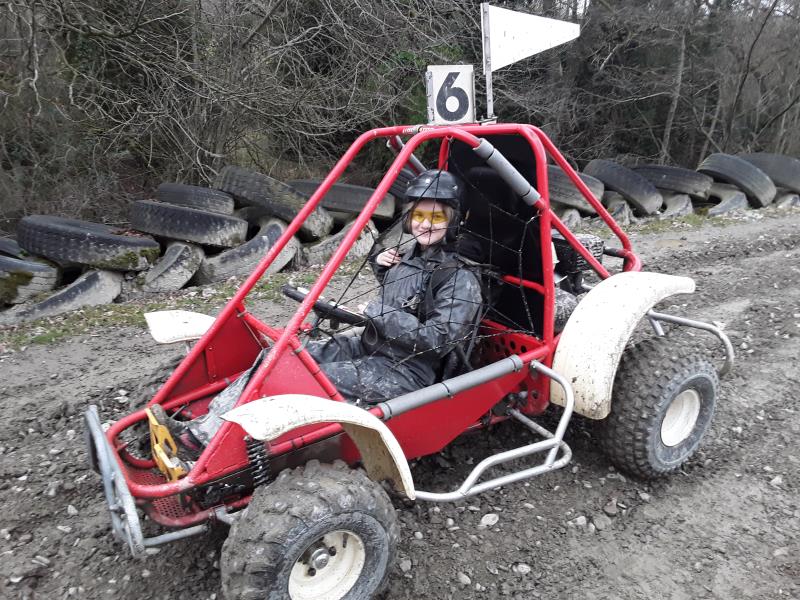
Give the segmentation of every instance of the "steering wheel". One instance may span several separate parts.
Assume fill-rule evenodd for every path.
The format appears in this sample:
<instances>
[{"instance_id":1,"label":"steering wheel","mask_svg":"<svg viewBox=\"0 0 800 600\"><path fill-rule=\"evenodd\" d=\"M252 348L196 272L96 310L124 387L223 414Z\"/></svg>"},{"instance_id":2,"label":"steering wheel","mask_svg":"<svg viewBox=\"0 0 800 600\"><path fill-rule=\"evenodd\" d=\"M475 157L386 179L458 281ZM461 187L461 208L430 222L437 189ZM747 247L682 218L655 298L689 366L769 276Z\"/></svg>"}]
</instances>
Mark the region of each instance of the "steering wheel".
<instances>
[{"instance_id":1,"label":"steering wheel","mask_svg":"<svg viewBox=\"0 0 800 600\"><path fill-rule=\"evenodd\" d=\"M343 323L356 326L365 324L368 319L363 315L341 307L334 302L320 299L314 303L313 309L316 313L324 318ZM286 284L281 287L282 293L289 298L298 302L302 302L306 297L309 291Z\"/></svg>"}]
</instances>

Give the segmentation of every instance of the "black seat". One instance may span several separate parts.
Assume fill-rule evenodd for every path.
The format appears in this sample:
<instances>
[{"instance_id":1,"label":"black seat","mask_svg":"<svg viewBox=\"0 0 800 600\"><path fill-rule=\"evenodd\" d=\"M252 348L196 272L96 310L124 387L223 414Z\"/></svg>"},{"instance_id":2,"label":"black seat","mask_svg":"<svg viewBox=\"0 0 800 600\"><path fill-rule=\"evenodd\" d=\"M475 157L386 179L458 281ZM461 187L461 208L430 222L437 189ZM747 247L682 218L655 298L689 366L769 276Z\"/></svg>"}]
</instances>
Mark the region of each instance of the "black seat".
<instances>
[{"instance_id":1,"label":"black seat","mask_svg":"<svg viewBox=\"0 0 800 600\"><path fill-rule=\"evenodd\" d=\"M465 215L464 230L480 242L484 262L491 266L491 270L500 275L509 275L542 284L543 279L540 244L538 211L522 202L500 176L472 151L465 143L453 141L447 167L466 181L466 187L463 211ZM532 290L503 282L497 277L489 277L485 283L488 305L487 317L512 329L542 333L543 299L540 294ZM536 185L534 156L527 142L518 136L487 136L488 140L509 160L532 185Z\"/></svg>"}]
</instances>

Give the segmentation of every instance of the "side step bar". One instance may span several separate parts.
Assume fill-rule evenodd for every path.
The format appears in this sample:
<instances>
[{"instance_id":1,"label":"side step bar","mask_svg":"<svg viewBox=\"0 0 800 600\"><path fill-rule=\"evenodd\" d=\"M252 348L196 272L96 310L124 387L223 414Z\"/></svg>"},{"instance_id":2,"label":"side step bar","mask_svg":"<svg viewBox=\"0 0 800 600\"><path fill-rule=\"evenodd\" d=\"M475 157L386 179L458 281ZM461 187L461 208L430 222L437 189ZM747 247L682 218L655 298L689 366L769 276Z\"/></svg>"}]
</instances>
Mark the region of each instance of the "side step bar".
<instances>
[{"instance_id":1,"label":"side step bar","mask_svg":"<svg viewBox=\"0 0 800 600\"><path fill-rule=\"evenodd\" d=\"M564 441L563 437L573 412L574 404L574 395L570 384L564 377L537 361L532 361L529 366L531 370L539 373L553 380L564 389L566 400L564 410L554 434L545 429L515 409L509 409L508 414L545 439L519 448L499 453L482 460L472 471L461 486L453 492L442 493L428 492L417 490L415 497L419 500L446 502L453 502L512 483L537 476L566 466L571 461L572 451ZM487 469L519 458L546 451L547 454L543 463L527 469L478 483L480 478Z\"/></svg>"}]
</instances>

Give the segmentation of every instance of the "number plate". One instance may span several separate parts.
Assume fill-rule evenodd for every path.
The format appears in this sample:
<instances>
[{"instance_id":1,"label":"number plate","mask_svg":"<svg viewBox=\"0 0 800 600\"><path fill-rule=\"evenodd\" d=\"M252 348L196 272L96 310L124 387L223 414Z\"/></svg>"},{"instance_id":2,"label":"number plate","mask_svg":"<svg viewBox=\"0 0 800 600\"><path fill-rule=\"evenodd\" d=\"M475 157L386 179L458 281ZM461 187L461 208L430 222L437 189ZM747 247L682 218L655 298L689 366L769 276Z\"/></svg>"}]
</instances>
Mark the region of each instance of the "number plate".
<instances>
[{"instance_id":1,"label":"number plate","mask_svg":"<svg viewBox=\"0 0 800 600\"><path fill-rule=\"evenodd\" d=\"M469 123L475 122L474 89L474 73L472 65L436 65L428 67L426 74L426 89L428 104L428 123L433 124L446 124Z\"/></svg>"}]
</instances>

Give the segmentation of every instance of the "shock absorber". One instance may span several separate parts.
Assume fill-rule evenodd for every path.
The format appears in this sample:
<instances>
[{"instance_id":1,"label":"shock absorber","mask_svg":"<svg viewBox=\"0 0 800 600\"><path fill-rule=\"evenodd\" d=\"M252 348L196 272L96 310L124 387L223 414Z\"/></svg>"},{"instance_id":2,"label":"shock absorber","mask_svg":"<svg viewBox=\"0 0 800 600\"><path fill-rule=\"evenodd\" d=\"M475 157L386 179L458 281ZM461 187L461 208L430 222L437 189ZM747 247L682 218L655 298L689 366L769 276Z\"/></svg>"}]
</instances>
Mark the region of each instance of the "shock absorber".
<instances>
[{"instance_id":1,"label":"shock absorber","mask_svg":"<svg viewBox=\"0 0 800 600\"><path fill-rule=\"evenodd\" d=\"M251 438L246 441L246 450L250 466L250 469L253 480L254 487L257 487L269 481L271 475L270 468L269 454L265 442Z\"/></svg>"}]
</instances>

